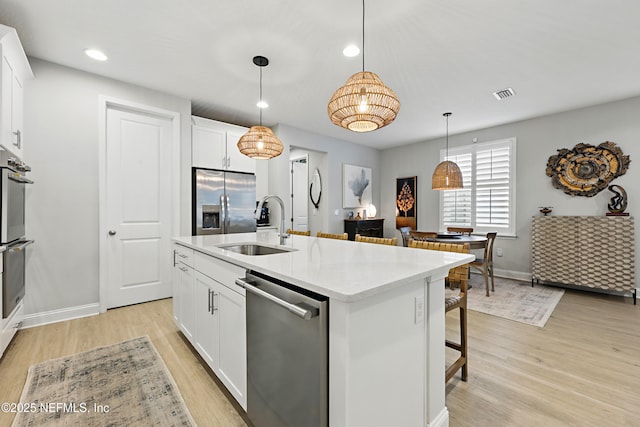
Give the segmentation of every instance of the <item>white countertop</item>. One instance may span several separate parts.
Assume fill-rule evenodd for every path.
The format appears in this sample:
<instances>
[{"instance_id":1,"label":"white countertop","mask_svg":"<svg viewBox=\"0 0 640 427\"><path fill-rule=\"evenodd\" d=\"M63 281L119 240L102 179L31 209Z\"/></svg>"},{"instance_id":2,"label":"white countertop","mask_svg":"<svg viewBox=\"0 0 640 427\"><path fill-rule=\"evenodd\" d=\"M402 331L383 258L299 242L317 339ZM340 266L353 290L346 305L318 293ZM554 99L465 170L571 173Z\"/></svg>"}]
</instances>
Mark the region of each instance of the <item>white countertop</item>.
<instances>
[{"instance_id":1,"label":"white countertop","mask_svg":"<svg viewBox=\"0 0 640 427\"><path fill-rule=\"evenodd\" d=\"M444 276L449 269L474 260L474 255L434 251L421 249L293 235L288 238L285 247L294 250L289 252L270 255L248 256L222 249L216 246L234 243L258 243L268 246L279 246L279 238L275 232L228 234L201 236L190 236L174 237L174 241L206 254L245 268L254 270L332 298L348 302L358 300L416 280L436 275Z\"/></svg>"}]
</instances>

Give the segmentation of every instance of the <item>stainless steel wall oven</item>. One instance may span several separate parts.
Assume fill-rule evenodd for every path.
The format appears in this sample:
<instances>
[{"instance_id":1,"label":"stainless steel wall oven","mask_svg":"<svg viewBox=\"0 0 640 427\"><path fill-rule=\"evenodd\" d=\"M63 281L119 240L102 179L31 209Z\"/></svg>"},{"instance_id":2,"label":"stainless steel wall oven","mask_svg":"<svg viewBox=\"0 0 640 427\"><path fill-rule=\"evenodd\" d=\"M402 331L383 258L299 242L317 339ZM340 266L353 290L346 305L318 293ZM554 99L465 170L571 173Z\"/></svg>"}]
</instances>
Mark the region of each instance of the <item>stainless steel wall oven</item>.
<instances>
[{"instance_id":1,"label":"stainless steel wall oven","mask_svg":"<svg viewBox=\"0 0 640 427\"><path fill-rule=\"evenodd\" d=\"M4 270L2 276L2 317L7 318L21 301L25 294L25 248L34 241L26 239L25 215L26 185L34 183L23 175L31 169L23 163L11 157L7 159L0 158L0 243L5 249L3 255Z\"/></svg>"}]
</instances>

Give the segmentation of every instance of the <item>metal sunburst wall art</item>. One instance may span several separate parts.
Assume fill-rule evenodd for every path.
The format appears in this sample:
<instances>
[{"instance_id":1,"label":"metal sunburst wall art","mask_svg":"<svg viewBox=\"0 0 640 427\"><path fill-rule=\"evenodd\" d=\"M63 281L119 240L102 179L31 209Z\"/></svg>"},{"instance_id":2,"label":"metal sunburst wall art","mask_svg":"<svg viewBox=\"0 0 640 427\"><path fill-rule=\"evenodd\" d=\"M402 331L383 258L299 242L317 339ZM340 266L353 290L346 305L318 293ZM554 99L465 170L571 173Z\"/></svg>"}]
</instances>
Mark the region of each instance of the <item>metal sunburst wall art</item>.
<instances>
[{"instance_id":1,"label":"metal sunburst wall art","mask_svg":"<svg viewBox=\"0 0 640 427\"><path fill-rule=\"evenodd\" d=\"M555 188L563 190L566 194L591 197L606 189L612 180L627 173L630 162L629 155L623 155L622 150L613 142L607 141L595 146L579 142L573 149L558 149L558 154L551 156L547 162L546 175L552 178L552 183Z\"/></svg>"}]
</instances>

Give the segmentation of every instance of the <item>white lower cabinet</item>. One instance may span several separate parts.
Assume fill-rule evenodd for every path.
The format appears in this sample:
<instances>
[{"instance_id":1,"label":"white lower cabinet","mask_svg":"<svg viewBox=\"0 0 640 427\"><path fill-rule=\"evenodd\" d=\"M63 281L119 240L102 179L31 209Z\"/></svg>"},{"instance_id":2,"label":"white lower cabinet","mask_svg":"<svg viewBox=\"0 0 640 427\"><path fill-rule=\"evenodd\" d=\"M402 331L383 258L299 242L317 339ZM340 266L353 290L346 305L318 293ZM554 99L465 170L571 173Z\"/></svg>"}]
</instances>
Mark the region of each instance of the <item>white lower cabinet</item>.
<instances>
[{"instance_id":1,"label":"white lower cabinet","mask_svg":"<svg viewBox=\"0 0 640 427\"><path fill-rule=\"evenodd\" d=\"M179 328L190 341L193 340L195 329L194 294L195 276L193 266L193 250L187 248L180 245L174 245L173 295L173 309L174 321Z\"/></svg>"},{"instance_id":2,"label":"white lower cabinet","mask_svg":"<svg viewBox=\"0 0 640 427\"><path fill-rule=\"evenodd\" d=\"M244 290L235 284L235 278L244 277L244 269L196 251L193 252L192 289L191 298L179 290L186 289L186 272L182 271L174 279L174 306L174 316L177 316L176 323L212 370L242 407L246 410L246 392L247 388L246 369L246 302ZM193 319L193 329L186 325L190 315ZM192 310L186 310L189 303ZM181 281L177 286L175 280ZM180 245L175 245L188 250Z\"/></svg>"}]
</instances>

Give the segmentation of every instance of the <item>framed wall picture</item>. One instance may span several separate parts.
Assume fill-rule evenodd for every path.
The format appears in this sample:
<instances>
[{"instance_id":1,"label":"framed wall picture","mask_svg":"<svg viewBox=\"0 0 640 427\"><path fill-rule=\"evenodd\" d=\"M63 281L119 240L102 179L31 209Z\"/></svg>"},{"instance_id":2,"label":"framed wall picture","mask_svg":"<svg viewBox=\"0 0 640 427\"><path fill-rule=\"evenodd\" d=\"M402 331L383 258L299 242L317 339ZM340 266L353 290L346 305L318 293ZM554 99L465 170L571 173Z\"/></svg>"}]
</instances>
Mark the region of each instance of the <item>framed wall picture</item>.
<instances>
[{"instance_id":1,"label":"framed wall picture","mask_svg":"<svg viewBox=\"0 0 640 427\"><path fill-rule=\"evenodd\" d=\"M372 168L343 164L343 208L357 208L361 207L366 208L372 203Z\"/></svg>"},{"instance_id":2,"label":"framed wall picture","mask_svg":"<svg viewBox=\"0 0 640 427\"><path fill-rule=\"evenodd\" d=\"M412 177L398 178L396 180L396 228L398 229L402 227L410 227L414 230L417 230L417 176Z\"/></svg>"}]
</instances>

